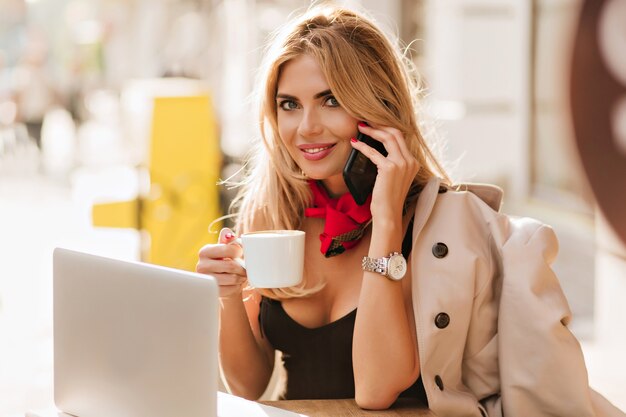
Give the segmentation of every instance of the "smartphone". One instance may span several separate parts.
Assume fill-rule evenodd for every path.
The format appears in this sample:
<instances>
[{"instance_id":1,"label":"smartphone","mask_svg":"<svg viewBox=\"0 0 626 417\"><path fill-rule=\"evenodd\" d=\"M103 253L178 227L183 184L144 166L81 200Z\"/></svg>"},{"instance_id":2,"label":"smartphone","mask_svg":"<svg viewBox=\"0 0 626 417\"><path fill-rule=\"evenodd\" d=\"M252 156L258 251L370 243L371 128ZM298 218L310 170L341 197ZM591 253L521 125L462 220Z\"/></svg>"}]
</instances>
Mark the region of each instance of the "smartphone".
<instances>
[{"instance_id":1,"label":"smartphone","mask_svg":"<svg viewBox=\"0 0 626 417\"><path fill-rule=\"evenodd\" d=\"M352 149L343 171L343 178L351 194L358 205L363 205L372 191L374 186L377 174L377 166L358 150ZM365 143L375 149L384 156L388 154L382 143L360 132L356 135L358 140Z\"/></svg>"}]
</instances>

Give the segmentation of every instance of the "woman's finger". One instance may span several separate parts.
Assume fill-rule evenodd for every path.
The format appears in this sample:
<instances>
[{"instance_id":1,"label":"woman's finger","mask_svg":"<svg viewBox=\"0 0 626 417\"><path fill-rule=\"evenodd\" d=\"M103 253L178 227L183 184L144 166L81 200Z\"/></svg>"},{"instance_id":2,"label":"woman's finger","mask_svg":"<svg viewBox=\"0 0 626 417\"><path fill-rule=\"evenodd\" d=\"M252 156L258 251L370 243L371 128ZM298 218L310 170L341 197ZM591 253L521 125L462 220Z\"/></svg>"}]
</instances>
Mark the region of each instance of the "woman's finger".
<instances>
[{"instance_id":1,"label":"woman's finger","mask_svg":"<svg viewBox=\"0 0 626 417\"><path fill-rule=\"evenodd\" d=\"M411 173L411 177L415 176L419 170L420 165L416 158L410 151L407 145L407 142L405 137L401 131L395 128L386 126L383 126L378 129L384 130L395 138L395 144L398 146L400 155L402 155L402 161L398 160L398 164L403 170L407 170L407 172Z\"/></svg>"},{"instance_id":2,"label":"woman's finger","mask_svg":"<svg viewBox=\"0 0 626 417\"><path fill-rule=\"evenodd\" d=\"M220 231L218 242L221 243L231 243L236 237L235 233L229 228L222 228Z\"/></svg>"},{"instance_id":3,"label":"woman's finger","mask_svg":"<svg viewBox=\"0 0 626 417\"><path fill-rule=\"evenodd\" d=\"M389 141L384 145L388 148L394 147L397 151L397 153L390 153L390 155L387 159L393 163L402 170L406 170L414 175L419 171L420 165L415 157L408 148L405 137L401 131L393 127L385 126L378 126L374 125L370 127L366 125L362 127L373 129L372 132L378 130L386 133L387 135L382 135L378 136Z\"/></svg>"},{"instance_id":4,"label":"woman's finger","mask_svg":"<svg viewBox=\"0 0 626 417\"><path fill-rule=\"evenodd\" d=\"M398 129L393 127L387 126L372 126L378 129L385 131L392 135L395 139L403 155L412 156L408 148L406 138L404 134Z\"/></svg>"},{"instance_id":5,"label":"woman's finger","mask_svg":"<svg viewBox=\"0 0 626 417\"><path fill-rule=\"evenodd\" d=\"M215 277L220 287L237 286L244 284L248 278L237 275L229 274L215 274L211 276Z\"/></svg>"},{"instance_id":6,"label":"woman's finger","mask_svg":"<svg viewBox=\"0 0 626 417\"><path fill-rule=\"evenodd\" d=\"M210 274L210 275L226 273L227 274L232 274L239 275L245 277L247 276L246 271L240 264L233 260L229 259L222 259L224 260L216 259L204 258L199 260L196 266L196 271L199 273Z\"/></svg>"},{"instance_id":7,"label":"woman's finger","mask_svg":"<svg viewBox=\"0 0 626 417\"><path fill-rule=\"evenodd\" d=\"M397 138L390 132L386 131L382 129L372 127L362 122L359 122L358 127L359 131L371 137L375 140L377 140L383 144L387 152L389 157L393 160L398 156L402 156L401 150L398 146L397 142Z\"/></svg>"},{"instance_id":8,"label":"woman's finger","mask_svg":"<svg viewBox=\"0 0 626 417\"><path fill-rule=\"evenodd\" d=\"M241 246L234 244L222 244L210 244L203 246L200 250L198 254L199 258L215 259L232 258L241 257L243 253Z\"/></svg>"},{"instance_id":9,"label":"woman's finger","mask_svg":"<svg viewBox=\"0 0 626 417\"><path fill-rule=\"evenodd\" d=\"M353 148L359 151L374 163L377 167L382 165L386 163L386 158L379 152L365 143L357 140L356 138L351 139L351 144Z\"/></svg>"}]
</instances>

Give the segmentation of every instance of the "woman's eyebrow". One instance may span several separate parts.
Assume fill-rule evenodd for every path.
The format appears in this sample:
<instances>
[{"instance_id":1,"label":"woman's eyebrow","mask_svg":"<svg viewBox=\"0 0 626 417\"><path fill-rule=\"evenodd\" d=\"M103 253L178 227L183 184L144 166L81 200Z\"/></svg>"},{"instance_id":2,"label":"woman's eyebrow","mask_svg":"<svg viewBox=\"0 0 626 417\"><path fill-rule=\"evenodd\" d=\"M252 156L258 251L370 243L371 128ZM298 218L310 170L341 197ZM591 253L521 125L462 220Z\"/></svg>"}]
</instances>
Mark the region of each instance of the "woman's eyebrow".
<instances>
[{"instance_id":1,"label":"woman's eyebrow","mask_svg":"<svg viewBox=\"0 0 626 417\"><path fill-rule=\"evenodd\" d=\"M327 96L332 94L331 90L327 89L314 95L314 99L316 99ZM276 96L277 100L278 98L285 99L298 100L297 97L291 95L280 93L279 92Z\"/></svg>"},{"instance_id":2,"label":"woman's eyebrow","mask_svg":"<svg viewBox=\"0 0 626 417\"><path fill-rule=\"evenodd\" d=\"M297 98L294 96L286 94L278 93L276 96L277 100L278 98L285 99L296 100L297 102Z\"/></svg>"},{"instance_id":3,"label":"woman's eyebrow","mask_svg":"<svg viewBox=\"0 0 626 417\"><path fill-rule=\"evenodd\" d=\"M332 93L330 89L326 89L328 90L325 90L316 94L315 94L314 98L316 99L324 97L332 94Z\"/></svg>"}]
</instances>

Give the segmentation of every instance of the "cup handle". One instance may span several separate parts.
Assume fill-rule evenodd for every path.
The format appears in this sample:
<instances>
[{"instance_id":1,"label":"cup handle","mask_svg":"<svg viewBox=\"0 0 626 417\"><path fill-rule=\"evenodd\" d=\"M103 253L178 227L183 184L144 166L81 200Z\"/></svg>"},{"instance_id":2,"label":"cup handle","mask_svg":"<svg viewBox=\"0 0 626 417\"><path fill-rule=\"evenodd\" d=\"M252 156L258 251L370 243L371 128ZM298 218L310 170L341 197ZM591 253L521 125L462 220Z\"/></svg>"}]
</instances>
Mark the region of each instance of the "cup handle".
<instances>
[{"instance_id":1,"label":"cup handle","mask_svg":"<svg viewBox=\"0 0 626 417\"><path fill-rule=\"evenodd\" d=\"M233 258L233 260L243 268L246 269L245 262L243 258ZM238 237L231 242L228 244L236 244L242 247L243 247L242 241L241 237Z\"/></svg>"},{"instance_id":2,"label":"cup handle","mask_svg":"<svg viewBox=\"0 0 626 417\"><path fill-rule=\"evenodd\" d=\"M246 269L245 263L244 259L240 258L233 258L233 262L234 261L242 267L242 268Z\"/></svg>"}]
</instances>

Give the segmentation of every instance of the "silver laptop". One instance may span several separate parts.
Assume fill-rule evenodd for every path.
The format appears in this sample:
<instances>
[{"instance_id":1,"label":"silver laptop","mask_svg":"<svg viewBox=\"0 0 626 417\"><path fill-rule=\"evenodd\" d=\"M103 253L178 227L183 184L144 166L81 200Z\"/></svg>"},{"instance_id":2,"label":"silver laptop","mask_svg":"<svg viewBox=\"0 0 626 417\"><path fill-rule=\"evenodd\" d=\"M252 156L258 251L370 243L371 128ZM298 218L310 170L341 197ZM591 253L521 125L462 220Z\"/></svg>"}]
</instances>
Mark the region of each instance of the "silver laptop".
<instances>
[{"instance_id":1,"label":"silver laptop","mask_svg":"<svg viewBox=\"0 0 626 417\"><path fill-rule=\"evenodd\" d=\"M126 262L58 248L54 252L54 399L59 410L78 417L216 417L217 410L218 361L217 354L218 290L215 280L209 276L141 263Z\"/></svg>"}]
</instances>

